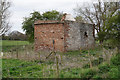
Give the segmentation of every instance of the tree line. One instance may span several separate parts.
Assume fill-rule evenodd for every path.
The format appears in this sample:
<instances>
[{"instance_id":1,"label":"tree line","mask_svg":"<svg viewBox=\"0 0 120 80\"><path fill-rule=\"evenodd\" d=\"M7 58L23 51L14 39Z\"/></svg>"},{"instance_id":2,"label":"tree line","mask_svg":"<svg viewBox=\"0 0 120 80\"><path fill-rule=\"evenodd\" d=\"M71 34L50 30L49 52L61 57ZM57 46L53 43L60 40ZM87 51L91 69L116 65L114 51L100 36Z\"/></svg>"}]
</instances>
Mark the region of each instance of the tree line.
<instances>
[{"instance_id":1,"label":"tree line","mask_svg":"<svg viewBox=\"0 0 120 80\"><path fill-rule=\"evenodd\" d=\"M79 3L75 9L74 7L74 12L75 12L77 16L75 17L76 21L81 22L90 23L95 24L95 29L97 33L98 37L97 40L101 43L99 44L103 44L104 41L109 40L110 40L110 43L112 43L120 49L120 19L120 15L119 2L105 2L101 0L97 0L94 4L94 2L88 3L82 3L85 5L80 6ZM29 43L30 42L34 42L34 22L37 20L60 20L63 14L64 13L54 10L50 11L47 11L42 14L38 11L33 11L35 12L30 13L29 17L24 17L23 23L22 24L22 28L25 32L28 38ZM10 28L9 23L7 19L9 18L9 8L11 5L11 3L6 0L1 0L0 5L0 34L7 32Z\"/></svg>"},{"instance_id":2,"label":"tree line","mask_svg":"<svg viewBox=\"0 0 120 80\"><path fill-rule=\"evenodd\" d=\"M13 31L8 34L7 35L3 34L2 35L2 40L17 40L24 41L28 40L28 39L27 35L22 33L18 31Z\"/></svg>"},{"instance_id":3,"label":"tree line","mask_svg":"<svg viewBox=\"0 0 120 80\"><path fill-rule=\"evenodd\" d=\"M61 12L55 11L57 10L53 10L51 11L47 11L42 14L41 15L39 11L34 11L32 14L31 12L29 17L24 17L24 20L22 24L22 28L25 32L28 37L28 39L30 42L34 42L34 22L37 20L60 20L62 16L63 13Z\"/></svg>"}]
</instances>

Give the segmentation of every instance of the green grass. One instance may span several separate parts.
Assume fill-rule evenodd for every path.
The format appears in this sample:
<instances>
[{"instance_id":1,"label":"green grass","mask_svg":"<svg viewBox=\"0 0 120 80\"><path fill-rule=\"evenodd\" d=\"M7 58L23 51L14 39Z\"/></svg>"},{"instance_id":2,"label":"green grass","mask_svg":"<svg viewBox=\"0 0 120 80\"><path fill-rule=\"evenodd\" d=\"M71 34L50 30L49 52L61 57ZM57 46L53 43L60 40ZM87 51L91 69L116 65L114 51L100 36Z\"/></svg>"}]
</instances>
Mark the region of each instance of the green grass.
<instances>
[{"instance_id":1,"label":"green grass","mask_svg":"<svg viewBox=\"0 0 120 80\"><path fill-rule=\"evenodd\" d=\"M2 77L5 78L55 78L56 76L56 70L51 68L48 68L48 65L52 67L52 65L51 64L43 63L41 64L37 62L26 61L15 59L3 59L2 62L3 62L2 69Z\"/></svg>"},{"instance_id":2,"label":"green grass","mask_svg":"<svg viewBox=\"0 0 120 80\"><path fill-rule=\"evenodd\" d=\"M27 45L31 44L27 41L19 41L7 40L2 40L2 51L5 52L9 51L11 49L18 48L23 45Z\"/></svg>"},{"instance_id":3,"label":"green grass","mask_svg":"<svg viewBox=\"0 0 120 80\"><path fill-rule=\"evenodd\" d=\"M10 46L23 45L28 45L30 43L27 41L19 41L7 40L2 40L2 46Z\"/></svg>"},{"instance_id":4,"label":"green grass","mask_svg":"<svg viewBox=\"0 0 120 80\"><path fill-rule=\"evenodd\" d=\"M42 63L44 64L39 64L36 62L32 62L26 61L15 59L5 59L1 60L3 61L3 66L2 64L3 70L2 68L3 72L3 75L2 73L3 78L55 78L56 76L56 70L51 68L48 69L48 65L52 67L52 65L50 64ZM77 74L79 73L81 69L79 68L77 69L70 69L72 70L65 69L61 70L59 76L61 78L73 78L77 77L75 78L79 77L79 78L81 77Z\"/></svg>"},{"instance_id":5,"label":"green grass","mask_svg":"<svg viewBox=\"0 0 120 80\"><path fill-rule=\"evenodd\" d=\"M2 74L1 76L2 72L2 59L0 59L0 79L2 79Z\"/></svg>"},{"instance_id":6,"label":"green grass","mask_svg":"<svg viewBox=\"0 0 120 80\"><path fill-rule=\"evenodd\" d=\"M52 68L55 64L53 60L53 62L47 61L49 62L37 60L35 61L29 61L14 59L3 59L2 62L3 62L2 69L3 74L3 78L56 78L57 75L56 70L56 66L53 67L55 68ZM94 78L118 78L118 73L119 73L118 69L118 65L120 65L120 62L118 60L119 58L115 56L114 55L112 59L109 65L107 61L106 63L103 58L102 60L102 57L99 57L99 58L92 61L92 63L93 67L91 69L89 63L85 63L84 66L80 67L69 67L71 68L65 67L59 71L59 77L62 78L89 78L87 79ZM78 62L79 62L83 61L82 63L84 63L84 62L83 57L87 59L91 57L86 55L88 55L88 52L93 56L101 55L102 51L102 48L100 47L98 47L94 49L84 50L70 51L63 54L62 55L66 57L65 60L63 56L64 62L74 63L79 64ZM26 41L10 41L4 40L3 43L3 51L8 51L13 48L17 48L18 47L20 52L20 46L27 45L30 45L30 43ZM71 60L75 58L78 61L73 61ZM31 48L27 50L32 50ZM28 47L30 46L27 46L25 49ZM48 68L49 66L50 68Z\"/></svg>"},{"instance_id":7,"label":"green grass","mask_svg":"<svg viewBox=\"0 0 120 80\"><path fill-rule=\"evenodd\" d=\"M24 61L16 59L4 59L2 60L3 64L2 67L3 67L2 71L3 69L3 78L10 77L15 78L20 77L24 78L37 77L42 77L42 72L41 72L44 65L39 65L35 62ZM35 74L33 73L37 73L36 72L40 74Z\"/></svg>"},{"instance_id":8,"label":"green grass","mask_svg":"<svg viewBox=\"0 0 120 80\"><path fill-rule=\"evenodd\" d=\"M3 63L2 67L2 71L3 75L2 73L3 78L56 78L56 68L52 68L52 67L54 63L48 63L44 62L40 63L40 61L32 61L34 62L29 61L25 61L16 59L3 59L2 61ZM116 56L111 59L111 63L109 64L106 62L104 62L100 64L97 66L90 68L69 68L61 69L59 72L59 78L89 78L87 79L95 78L118 78L119 76L119 72L118 67L120 64L118 61L118 60L117 56ZM47 67L50 66L49 68ZM116 64L113 64L114 63Z\"/></svg>"},{"instance_id":9,"label":"green grass","mask_svg":"<svg viewBox=\"0 0 120 80\"><path fill-rule=\"evenodd\" d=\"M102 49L102 48L98 46L99 47L97 47L93 49L88 49L84 50L86 49L73 51L69 51L63 54L68 55L74 56L75 54L75 56L78 55L84 55L88 54L88 50L91 55L96 55L96 53L101 51Z\"/></svg>"}]
</instances>

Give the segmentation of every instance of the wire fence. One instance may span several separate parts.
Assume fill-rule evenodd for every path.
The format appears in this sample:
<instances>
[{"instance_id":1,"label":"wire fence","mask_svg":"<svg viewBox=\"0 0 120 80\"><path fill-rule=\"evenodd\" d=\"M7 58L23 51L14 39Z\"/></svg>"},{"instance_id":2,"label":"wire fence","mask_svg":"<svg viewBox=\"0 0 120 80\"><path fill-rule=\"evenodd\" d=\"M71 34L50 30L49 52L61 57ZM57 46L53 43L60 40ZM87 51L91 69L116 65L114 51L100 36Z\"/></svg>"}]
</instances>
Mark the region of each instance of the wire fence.
<instances>
[{"instance_id":1,"label":"wire fence","mask_svg":"<svg viewBox=\"0 0 120 80\"><path fill-rule=\"evenodd\" d=\"M18 72L18 71L20 72L16 74L20 76L21 76L21 75L24 71L28 72L29 75L34 75L36 73L40 73L44 76L41 77L50 77L48 76L54 73L56 73L52 76L56 76L56 74L58 78L59 76L59 68L58 67L59 63L57 59L56 58L56 62L54 64L50 65L49 64L49 68L48 65L42 63L38 65L38 62L35 63L35 61L33 65L33 63L31 64L25 64L24 62L23 66L21 63L19 66L15 66L6 68L3 68L3 72L6 72L2 74L5 75L3 74L11 76L13 75L11 75L11 71L14 72ZM34 65L35 69L34 67L35 71L34 70L30 70L26 71L25 68L30 67L33 67ZM35 65L39 67L41 68L39 70L36 66L35 68ZM7 62L3 63L6 64L7 64ZM55 65L57 65L57 69L56 66ZM18 68L19 70L17 70ZM37 68L37 72L36 70ZM32 68L32 69L33 69L34 68ZM6 74L6 73L7 73L8 74Z\"/></svg>"},{"instance_id":2,"label":"wire fence","mask_svg":"<svg viewBox=\"0 0 120 80\"><path fill-rule=\"evenodd\" d=\"M31 71L27 71L30 76L30 74L32 75L41 73L43 76L44 77L49 77L50 74L53 74L54 78L55 76L59 77L61 70L69 68L79 68L77 67L82 68L84 66L83 63L86 64L90 64L90 67L93 67L92 62L93 61L98 59L102 57L105 60L109 62L109 61L111 57L115 52L113 52L117 50L112 50L114 51L104 49L100 51L100 50L93 52L88 50L82 51L80 48L80 50L75 52L74 54L70 52L67 53L69 54L62 54L56 53L52 52L54 53L40 52L34 52L34 46L30 44L22 44L24 43L20 44L15 42L16 43L12 43L8 45L3 45L3 51L4 55L3 58L12 59L21 59L31 61L33 61L34 64L18 65L5 68L2 68L3 74L3 75L7 75L12 76L11 74L11 70L13 72L20 71L19 73L15 73L15 74L19 74L20 77L25 70L24 69L28 67L33 67L31 66L38 65L40 67L42 67L39 71L39 69L34 71L30 70ZM52 64L48 64L47 62L51 62L49 61L53 62ZM34 62L36 61L34 60L38 60L40 62ZM12 70L14 69L21 69L19 70ZM7 64L6 61L4 64L8 65ZM8 74L4 74L5 71ZM44 64L44 66L43 68L42 63ZM41 62L42 60L42 62L41 64L40 60ZM105 53L110 53L108 54ZM99 55L96 55L97 54Z\"/></svg>"}]
</instances>

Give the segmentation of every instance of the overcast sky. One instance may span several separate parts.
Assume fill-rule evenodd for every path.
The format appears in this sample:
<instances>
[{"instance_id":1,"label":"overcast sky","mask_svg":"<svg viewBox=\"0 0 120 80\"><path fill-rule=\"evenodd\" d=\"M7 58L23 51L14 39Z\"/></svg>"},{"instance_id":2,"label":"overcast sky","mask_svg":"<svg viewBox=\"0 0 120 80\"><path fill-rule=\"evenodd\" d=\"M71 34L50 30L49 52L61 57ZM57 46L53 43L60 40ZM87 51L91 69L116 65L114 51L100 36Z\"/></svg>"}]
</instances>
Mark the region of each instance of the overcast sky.
<instances>
[{"instance_id":1,"label":"overcast sky","mask_svg":"<svg viewBox=\"0 0 120 80\"><path fill-rule=\"evenodd\" d=\"M82 2L87 2L92 0L10 0L12 1L12 5L10 9L11 13L11 17L10 18L11 24L12 26L11 31L16 30L17 30L24 33L22 29L23 16L24 17L26 17L30 15L30 13L34 11L34 10L39 11L42 13L43 12L52 10L56 10L60 12L72 14L74 17L75 15L73 9L75 8L77 4L82 4Z\"/></svg>"}]
</instances>

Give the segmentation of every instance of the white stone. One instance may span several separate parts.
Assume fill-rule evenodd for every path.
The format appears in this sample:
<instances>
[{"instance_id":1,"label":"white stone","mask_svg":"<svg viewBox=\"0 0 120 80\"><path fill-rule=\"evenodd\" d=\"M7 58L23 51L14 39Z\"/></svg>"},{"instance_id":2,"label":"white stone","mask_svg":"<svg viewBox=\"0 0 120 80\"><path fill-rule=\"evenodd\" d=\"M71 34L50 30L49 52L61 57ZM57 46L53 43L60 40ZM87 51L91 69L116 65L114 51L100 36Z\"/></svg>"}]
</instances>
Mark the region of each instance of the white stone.
<instances>
[{"instance_id":1,"label":"white stone","mask_svg":"<svg viewBox=\"0 0 120 80\"><path fill-rule=\"evenodd\" d=\"M68 14L65 16L65 20L74 21L75 21L74 17L70 14Z\"/></svg>"}]
</instances>

